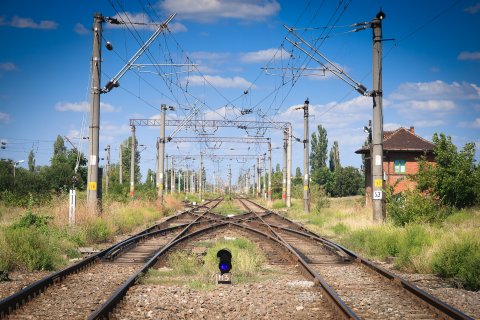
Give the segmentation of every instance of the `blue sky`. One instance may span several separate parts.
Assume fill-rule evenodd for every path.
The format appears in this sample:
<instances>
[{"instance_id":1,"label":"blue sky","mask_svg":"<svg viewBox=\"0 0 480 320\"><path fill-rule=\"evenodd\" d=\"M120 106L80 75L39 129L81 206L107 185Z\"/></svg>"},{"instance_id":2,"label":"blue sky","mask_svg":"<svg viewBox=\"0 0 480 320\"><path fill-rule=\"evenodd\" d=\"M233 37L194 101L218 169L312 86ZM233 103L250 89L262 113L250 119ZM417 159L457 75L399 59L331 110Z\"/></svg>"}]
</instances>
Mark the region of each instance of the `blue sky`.
<instances>
[{"instance_id":1,"label":"blue sky","mask_svg":"<svg viewBox=\"0 0 480 320\"><path fill-rule=\"evenodd\" d=\"M310 43L315 43L319 51L353 78L371 89L372 51L372 29L352 33L352 23L371 21L380 8L387 14L383 24L383 60L384 130L414 126L417 134L429 140L436 131L446 133L460 148L467 142L474 142L480 147L480 44L476 30L480 30L480 2L476 0L450 1L367 1L189 0L19 1L0 1L0 139L8 144L0 153L1 158L26 159L30 150L34 150L38 165L48 164L51 157L53 142L58 134L68 137L87 154L88 144L80 138L88 135L90 90L89 86L93 12L140 24L117 26L104 23L103 42L110 41L114 47L113 51L102 50L102 86L118 72L154 30L152 23L160 23L173 12L178 13L169 26L169 31L159 36L137 63L194 63L195 67L146 67L129 70L120 81L121 86L102 96L100 151L110 144L112 148L112 162L117 162L119 144L130 135L129 119L158 117L161 103L172 105L177 110L167 112L170 119L183 119L197 109L196 119L272 120L292 122L295 138L303 136L303 112L295 109L308 98L310 102L310 127L312 131L320 124L327 129L329 144L339 141L341 164L361 167L361 158L354 153L366 138L362 128L372 116L372 99L361 96L348 85L330 73L317 70L321 67L284 39L295 39L283 26L298 27L297 33ZM166 149L167 154L262 154L267 151L264 145L226 144L168 143ZM272 138L274 148L282 146L282 134L278 131L247 132L237 129L190 128L179 132L176 136L191 136L202 134L245 137L258 134ZM137 132L139 143L147 146L142 152L142 173L155 168L155 143L159 128L138 127ZM213 162L207 158L205 162L211 181L214 171L225 180L228 164L232 166L234 174L253 165L253 161L229 160ZM294 147L293 167L302 167L302 144L296 143ZM282 163L281 149L273 149L273 164ZM181 166L198 167L198 161L177 163ZM241 110L253 109L251 114L241 115ZM298 68L310 68L298 76ZM167 127L167 136L175 129Z\"/></svg>"}]
</instances>

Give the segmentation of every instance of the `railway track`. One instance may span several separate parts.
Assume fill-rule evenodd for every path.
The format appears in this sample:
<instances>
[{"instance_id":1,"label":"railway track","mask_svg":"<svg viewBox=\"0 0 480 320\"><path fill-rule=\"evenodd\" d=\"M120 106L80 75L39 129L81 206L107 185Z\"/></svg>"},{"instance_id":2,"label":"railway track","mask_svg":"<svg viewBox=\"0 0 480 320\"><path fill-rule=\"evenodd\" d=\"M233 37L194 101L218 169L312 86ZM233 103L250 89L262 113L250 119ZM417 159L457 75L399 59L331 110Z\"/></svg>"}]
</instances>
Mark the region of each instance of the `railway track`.
<instances>
[{"instance_id":1,"label":"railway track","mask_svg":"<svg viewBox=\"0 0 480 320\"><path fill-rule=\"evenodd\" d=\"M210 212L221 200L207 201L203 206L194 206L73 266L33 284L0 302L0 317L23 318L33 314L35 318L101 319L115 317L115 309L127 292L148 269L158 264L165 255L173 250L188 248L192 242L211 238L221 233L226 234L230 232L247 237L256 242L265 254L270 265L300 265L305 276L313 281L327 299L336 318L359 319L383 319L387 318L408 319L471 319L466 315L431 296L404 280L373 264L345 248L313 233L288 219L246 199L237 200L245 209L245 213L228 217Z\"/></svg>"},{"instance_id":2,"label":"railway track","mask_svg":"<svg viewBox=\"0 0 480 320\"><path fill-rule=\"evenodd\" d=\"M403 319L432 319L436 318L455 319L472 319L460 311L446 304L406 281L384 269L379 267L341 246L305 230L293 222L247 199L238 199L247 210L258 214L258 221L251 220L249 224L257 224L258 228L268 229L279 239L284 242L300 257L299 262L307 269L314 270L315 280L322 284L324 291L328 288L333 290L337 294L329 296L331 300L338 297L338 303L332 303L343 317L350 318L373 319L384 319L388 318Z\"/></svg>"},{"instance_id":3,"label":"railway track","mask_svg":"<svg viewBox=\"0 0 480 320\"><path fill-rule=\"evenodd\" d=\"M111 247L87 258L82 261L44 278L32 284L12 295L0 301L0 318L20 319L31 318L42 319L55 317L65 319L83 319L93 312L123 284L135 275L138 275L148 261L154 256L156 252L178 236L184 236L199 226L205 220L204 216L222 201L217 199L206 202L203 206L194 206Z\"/></svg>"}]
</instances>

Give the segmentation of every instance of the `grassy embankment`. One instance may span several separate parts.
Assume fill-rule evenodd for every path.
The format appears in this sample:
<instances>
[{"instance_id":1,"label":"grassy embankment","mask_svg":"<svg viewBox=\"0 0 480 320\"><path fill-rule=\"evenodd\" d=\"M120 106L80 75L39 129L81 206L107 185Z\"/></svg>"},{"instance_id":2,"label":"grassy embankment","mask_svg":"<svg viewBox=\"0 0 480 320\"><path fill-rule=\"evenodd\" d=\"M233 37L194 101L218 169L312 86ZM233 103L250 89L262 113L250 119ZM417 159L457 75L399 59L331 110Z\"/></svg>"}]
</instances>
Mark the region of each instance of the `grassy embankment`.
<instances>
[{"instance_id":1,"label":"grassy embankment","mask_svg":"<svg viewBox=\"0 0 480 320\"><path fill-rule=\"evenodd\" d=\"M302 201L294 200L287 216L305 224L312 230L322 235L327 236L354 251L368 258L393 261L395 267L403 271L421 273L432 273L451 279L458 285L468 289L480 290L480 208L474 208L454 211L442 222L433 224L423 223L410 223L403 227L395 226L389 221L381 225L375 225L371 220L372 211L363 205L364 197L350 197L346 198L330 198L326 207L318 208L312 207L312 214L304 214ZM275 202L272 207L283 208L282 202Z\"/></svg>"},{"instance_id":2,"label":"grassy embankment","mask_svg":"<svg viewBox=\"0 0 480 320\"><path fill-rule=\"evenodd\" d=\"M169 214L176 209L180 208L180 201L170 197L166 197L166 209L159 208L155 202L140 200L127 204L116 202L104 201L102 214L98 215L88 210L83 195L77 199L76 220L76 226L68 226L68 197L60 197L43 206L36 206L32 200L28 208L10 207L0 204L0 272L4 273L13 270L31 271L36 270L53 270L61 267L68 263L68 259L79 257L78 247L91 246L99 248L104 246L118 235L130 233L140 228L150 225L162 217Z\"/></svg>"}]
</instances>

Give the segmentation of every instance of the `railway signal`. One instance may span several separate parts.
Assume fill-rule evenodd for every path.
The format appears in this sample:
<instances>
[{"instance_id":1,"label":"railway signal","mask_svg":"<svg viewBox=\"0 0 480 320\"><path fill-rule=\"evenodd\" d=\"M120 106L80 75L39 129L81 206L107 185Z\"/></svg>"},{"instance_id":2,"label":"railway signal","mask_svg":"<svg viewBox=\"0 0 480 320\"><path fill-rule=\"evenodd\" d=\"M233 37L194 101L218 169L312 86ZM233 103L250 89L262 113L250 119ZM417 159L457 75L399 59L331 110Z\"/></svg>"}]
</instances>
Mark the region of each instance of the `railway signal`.
<instances>
[{"instance_id":1,"label":"railway signal","mask_svg":"<svg viewBox=\"0 0 480 320\"><path fill-rule=\"evenodd\" d=\"M222 249L217 252L217 257L219 260L219 264L218 266L221 274L217 274L217 284L231 284L231 275L230 270L232 269L232 265L231 258L232 260L232 255L230 251L226 249Z\"/></svg>"}]
</instances>

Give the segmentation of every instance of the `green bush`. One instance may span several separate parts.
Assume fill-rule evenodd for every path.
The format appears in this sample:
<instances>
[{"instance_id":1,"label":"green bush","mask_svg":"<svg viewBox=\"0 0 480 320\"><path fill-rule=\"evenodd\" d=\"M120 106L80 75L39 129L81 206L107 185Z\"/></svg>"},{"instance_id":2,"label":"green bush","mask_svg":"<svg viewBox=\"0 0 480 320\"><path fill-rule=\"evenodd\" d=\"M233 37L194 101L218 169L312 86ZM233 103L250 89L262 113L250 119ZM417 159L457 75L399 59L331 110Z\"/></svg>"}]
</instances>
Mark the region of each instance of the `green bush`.
<instances>
[{"instance_id":1,"label":"green bush","mask_svg":"<svg viewBox=\"0 0 480 320\"><path fill-rule=\"evenodd\" d=\"M457 238L444 242L443 246L432 256L432 270L442 276L453 278L460 282L466 289L475 290L480 290L480 240L477 234L473 233L461 235Z\"/></svg>"},{"instance_id":2,"label":"green bush","mask_svg":"<svg viewBox=\"0 0 480 320\"><path fill-rule=\"evenodd\" d=\"M277 209L286 208L286 205L284 201L282 200L276 200L275 202L274 200L272 207L273 209Z\"/></svg>"},{"instance_id":3,"label":"green bush","mask_svg":"<svg viewBox=\"0 0 480 320\"><path fill-rule=\"evenodd\" d=\"M52 270L64 262L60 254L61 245L59 239L45 233L35 228L18 227L16 228L6 228L0 231L0 270L27 270L31 271L36 270Z\"/></svg>"},{"instance_id":4,"label":"green bush","mask_svg":"<svg viewBox=\"0 0 480 320\"><path fill-rule=\"evenodd\" d=\"M406 190L400 194L392 195L391 192L387 192L387 215L394 225L403 226L413 222L436 223L443 221L451 213L451 209L443 206L430 195L421 193L415 190Z\"/></svg>"},{"instance_id":5,"label":"green bush","mask_svg":"<svg viewBox=\"0 0 480 320\"><path fill-rule=\"evenodd\" d=\"M109 240L113 237L113 232L105 220L100 218L96 218L91 220L86 223L85 228L85 238L88 243L96 243L105 242Z\"/></svg>"},{"instance_id":6,"label":"green bush","mask_svg":"<svg viewBox=\"0 0 480 320\"><path fill-rule=\"evenodd\" d=\"M337 223L330 229L336 234L344 234L350 230L350 229L346 224L342 223Z\"/></svg>"}]
</instances>

